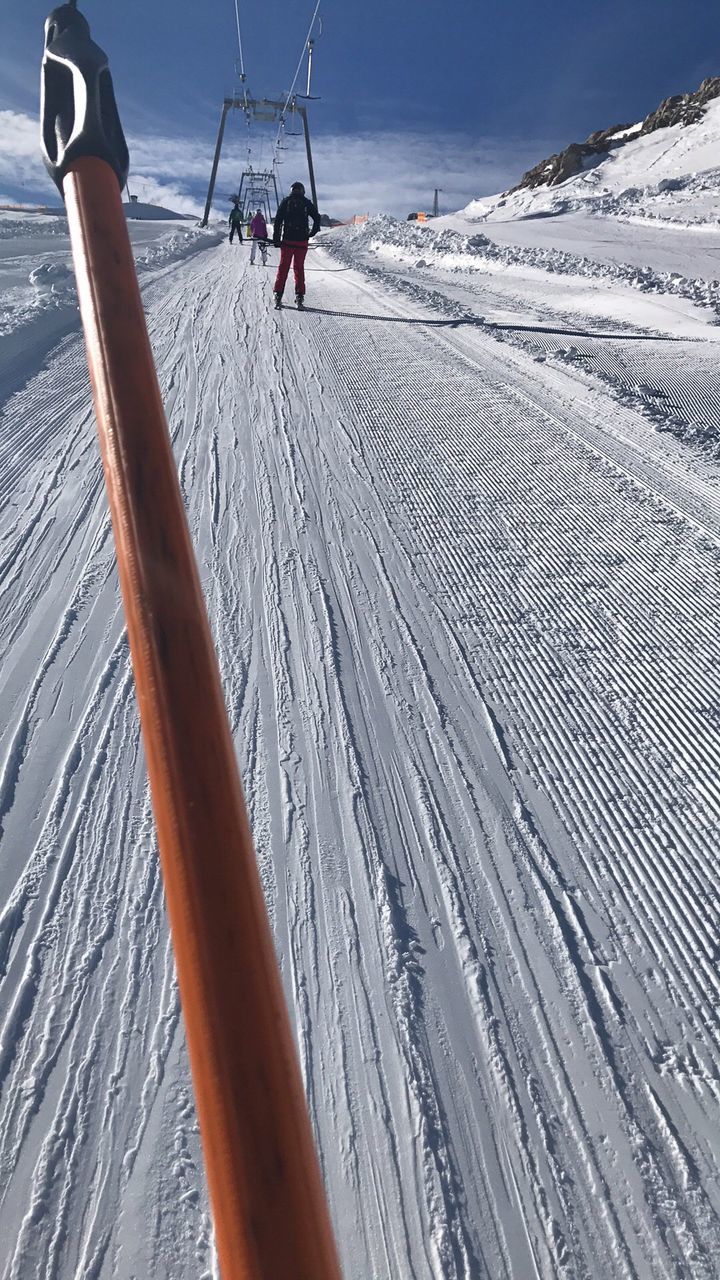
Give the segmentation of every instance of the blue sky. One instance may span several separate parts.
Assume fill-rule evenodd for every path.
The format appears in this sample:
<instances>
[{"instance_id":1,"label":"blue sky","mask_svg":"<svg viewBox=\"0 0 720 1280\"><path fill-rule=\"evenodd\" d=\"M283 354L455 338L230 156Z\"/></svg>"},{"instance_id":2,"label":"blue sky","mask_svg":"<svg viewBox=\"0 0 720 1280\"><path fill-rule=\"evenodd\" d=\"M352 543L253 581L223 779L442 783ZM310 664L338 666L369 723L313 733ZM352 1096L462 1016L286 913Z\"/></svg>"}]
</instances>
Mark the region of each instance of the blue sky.
<instances>
[{"instance_id":1,"label":"blue sky","mask_svg":"<svg viewBox=\"0 0 720 1280\"><path fill-rule=\"evenodd\" d=\"M323 98L311 106L321 206L333 214L385 210L399 214L429 204L435 184L444 188L442 200L448 209L509 185L544 154L601 127L638 120L669 94L695 88L705 75L720 73L720 7L715 0L608 0L589 4L571 0L456 0L451 5L408 0L322 0L314 88ZM96 40L109 52L122 117L131 143L134 173L131 184L141 195L196 207L206 184L222 97L235 87L236 38L234 1L140 0L80 0ZM52 195L34 156L34 122L45 3L20 0L3 17L3 44L0 59L0 198L48 199ZM290 88L315 0L239 0L249 90L258 96L276 95ZM246 133L237 115L229 127L227 158L220 175L217 204L236 183L245 158ZM283 184L306 176L299 138L283 156ZM267 161L269 131L253 130L253 163Z\"/></svg>"}]
</instances>

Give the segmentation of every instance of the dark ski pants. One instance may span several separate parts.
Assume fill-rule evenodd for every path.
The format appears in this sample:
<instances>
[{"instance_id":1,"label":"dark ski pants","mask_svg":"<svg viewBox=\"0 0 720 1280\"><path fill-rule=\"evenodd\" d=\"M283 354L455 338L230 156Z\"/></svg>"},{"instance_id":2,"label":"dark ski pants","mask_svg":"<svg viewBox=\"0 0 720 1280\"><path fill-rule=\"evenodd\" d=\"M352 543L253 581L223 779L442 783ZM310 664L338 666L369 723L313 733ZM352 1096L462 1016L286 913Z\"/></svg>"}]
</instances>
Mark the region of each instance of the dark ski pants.
<instances>
[{"instance_id":1,"label":"dark ski pants","mask_svg":"<svg viewBox=\"0 0 720 1280\"><path fill-rule=\"evenodd\" d=\"M305 242L289 242L282 244L280 262L274 286L275 293L282 293L292 264L294 269L294 274L296 294L305 296L305 282L304 265L309 243Z\"/></svg>"},{"instance_id":2,"label":"dark ski pants","mask_svg":"<svg viewBox=\"0 0 720 1280\"><path fill-rule=\"evenodd\" d=\"M229 240L232 244L234 236L237 231L238 238L241 244L243 240L242 229L240 226L232 226L230 231Z\"/></svg>"}]
</instances>

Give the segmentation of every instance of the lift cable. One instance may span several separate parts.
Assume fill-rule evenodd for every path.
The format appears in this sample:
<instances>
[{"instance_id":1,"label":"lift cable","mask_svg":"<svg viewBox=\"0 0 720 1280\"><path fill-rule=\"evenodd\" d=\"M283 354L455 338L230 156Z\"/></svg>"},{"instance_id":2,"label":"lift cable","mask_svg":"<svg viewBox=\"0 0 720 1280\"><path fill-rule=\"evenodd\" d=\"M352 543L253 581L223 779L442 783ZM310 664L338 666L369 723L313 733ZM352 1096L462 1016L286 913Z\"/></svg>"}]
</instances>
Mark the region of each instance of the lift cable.
<instances>
[{"instance_id":1,"label":"lift cable","mask_svg":"<svg viewBox=\"0 0 720 1280\"><path fill-rule=\"evenodd\" d=\"M252 169L252 144L251 113L248 106L248 96L246 84L247 79L242 38L239 0L234 0L238 47L239 51L239 75L242 86L242 95L247 133L246 138L247 165L248 169Z\"/></svg>"},{"instance_id":2,"label":"lift cable","mask_svg":"<svg viewBox=\"0 0 720 1280\"><path fill-rule=\"evenodd\" d=\"M235 4L235 10L238 42L240 61L240 73L243 83L246 78L241 30L239 4L239 0L234 0Z\"/></svg>"},{"instance_id":3,"label":"lift cable","mask_svg":"<svg viewBox=\"0 0 720 1280\"><path fill-rule=\"evenodd\" d=\"M285 103L285 111L287 107L293 95L300 73L307 48L318 14L320 8L321 0L316 0L316 3L308 31L304 41L302 50L293 81Z\"/></svg>"},{"instance_id":4,"label":"lift cable","mask_svg":"<svg viewBox=\"0 0 720 1280\"><path fill-rule=\"evenodd\" d=\"M291 87L287 95L282 113L273 155L273 168L277 162L276 157L285 123L285 115L294 93L301 70L307 48L320 8L321 0L316 0L315 6L311 20Z\"/></svg>"},{"instance_id":5,"label":"lift cable","mask_svg":"<svg viewBox=\"0 0 720 1280\"><path fill-rule=\"evenodd\" d=\"M239 199L245 176L254 176L254 171L264 172L263 182L269 196L272 187L278 199L278 186L285 187L279 176L279 167L282 163L280 152L287 149L282 143L287 130L287 109L294 115L299 111L302 117L308 155L308 165L313 195L315 199L315 186L305 109L296 105L296 88L305 56L313 42L311 38L321 8L321 0L315 0L310 23L290 89L279 101L256 100L248 94L240 15L240 0L234 0L238 45L240 57L236 69L242 83L242 91L234 91L232 98L225 98L217 139L206 203L201 225L207 226L212 204L228 112L233 108L241 108L245 117L247 166L238 191ZM270 139L271 152L266 171L262 170L258 155L263 149L262 131L253 130L253 126L261 118L279 121L274 147ZM301 136L290 130L286 136ZM273 115L266 114L269 108Z\"/></svg>"}]
</instances>

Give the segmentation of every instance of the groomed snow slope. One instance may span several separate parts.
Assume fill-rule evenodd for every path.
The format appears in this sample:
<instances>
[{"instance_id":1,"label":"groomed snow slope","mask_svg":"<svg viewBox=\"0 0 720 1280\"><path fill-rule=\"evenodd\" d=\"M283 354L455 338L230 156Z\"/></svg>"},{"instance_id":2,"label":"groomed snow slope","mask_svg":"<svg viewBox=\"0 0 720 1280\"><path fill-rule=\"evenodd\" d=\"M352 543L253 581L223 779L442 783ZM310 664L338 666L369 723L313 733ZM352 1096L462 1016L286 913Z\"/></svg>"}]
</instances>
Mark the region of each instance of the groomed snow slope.
<instances>
[{"instance_id":1,"label":"groomed snow slope","mask_svg":"<svg viewBox=\"0 0 720 1280\"><path fill-rule=\"evenodd\" d=\"M711 1279L720 1256L718 902L714 858L720 833L719 738L720 467L646 413L657 371L698 428L717 429L715 313L681 296L653 297L656 331L578 319L591 294L622 311L632 287L574 277L536 287L533 271L470 276L389 266L345 239L363 274L318 254L306 314L268 312L270 277L237 246L213 246L147 280L144 299L218 650L264 883L347 1280ZM211 1275L210 1237L194 1117L81 343L72 332L1 405L0 624L3 639L0 902L0 1251L3 1280L195 1280ZM633 370L635 392L622 388L616 366Z\"/></svg>"}]
</instances>

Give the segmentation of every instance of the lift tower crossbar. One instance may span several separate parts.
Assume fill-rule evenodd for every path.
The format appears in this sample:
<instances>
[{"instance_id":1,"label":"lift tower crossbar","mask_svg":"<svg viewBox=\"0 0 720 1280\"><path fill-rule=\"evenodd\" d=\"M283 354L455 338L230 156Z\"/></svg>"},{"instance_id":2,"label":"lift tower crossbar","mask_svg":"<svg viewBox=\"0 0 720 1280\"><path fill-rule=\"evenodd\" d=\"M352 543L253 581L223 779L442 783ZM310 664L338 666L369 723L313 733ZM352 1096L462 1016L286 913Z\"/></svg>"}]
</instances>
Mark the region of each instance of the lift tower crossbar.
<instances>
[{"instance_id":1,"label":"lift tower crossbar","mask_svg":"<svg viewBox=\"0 0 720 1280\"><path fill-rule=\"evenodd\" d=\"M222 147L228 112L232 110L242 110L249 117L265 120L281 119L288 114L298 113L302 121L306 147L307 159L313 204L318 208L317 194L306 108L300 105L294 96L288 103L267 99L256 99L238 95L224 99L204 215L200 225L207 226L209 219Z\"/></svg>"}]
</instances>

